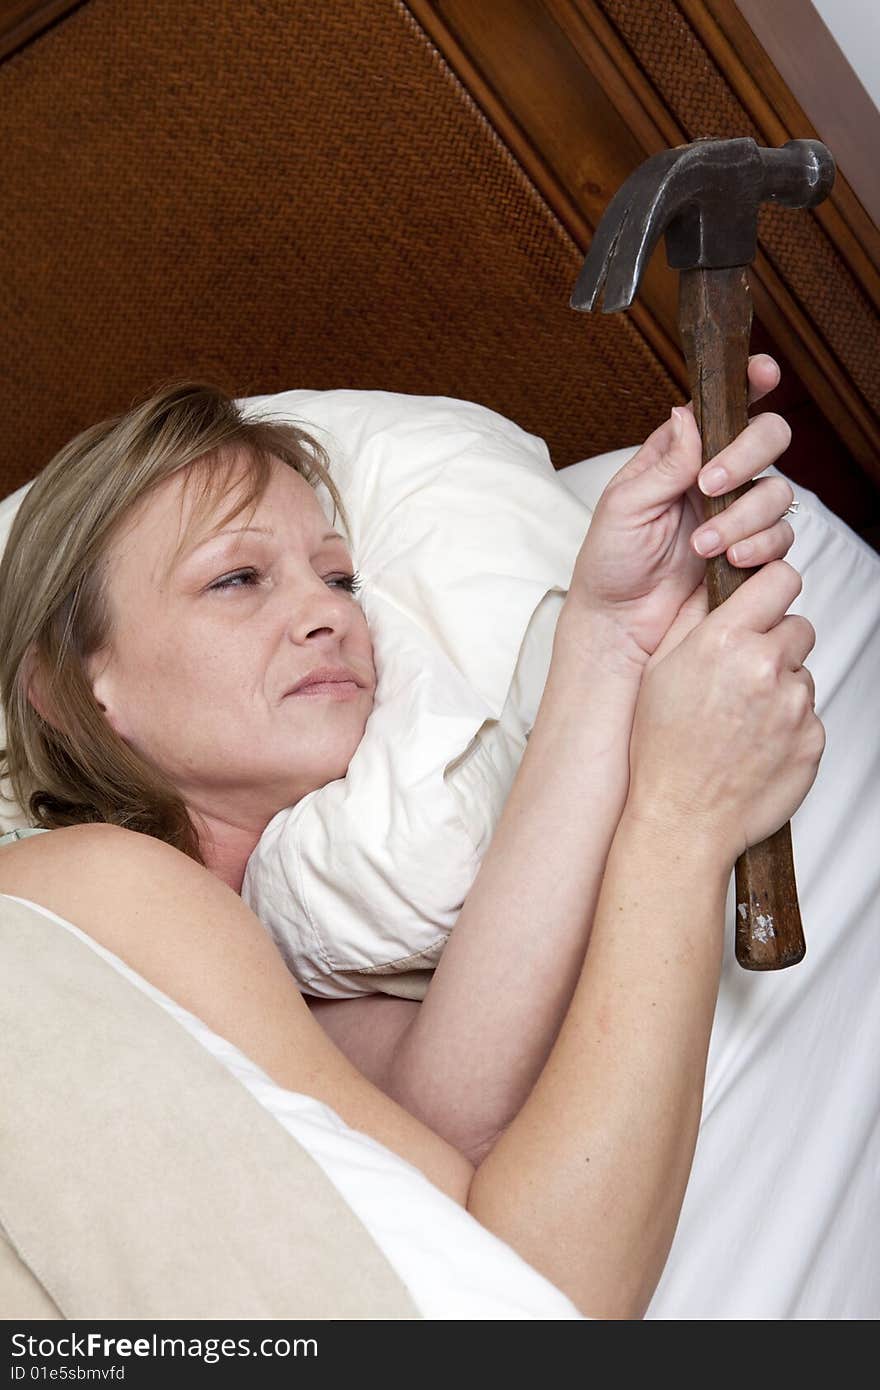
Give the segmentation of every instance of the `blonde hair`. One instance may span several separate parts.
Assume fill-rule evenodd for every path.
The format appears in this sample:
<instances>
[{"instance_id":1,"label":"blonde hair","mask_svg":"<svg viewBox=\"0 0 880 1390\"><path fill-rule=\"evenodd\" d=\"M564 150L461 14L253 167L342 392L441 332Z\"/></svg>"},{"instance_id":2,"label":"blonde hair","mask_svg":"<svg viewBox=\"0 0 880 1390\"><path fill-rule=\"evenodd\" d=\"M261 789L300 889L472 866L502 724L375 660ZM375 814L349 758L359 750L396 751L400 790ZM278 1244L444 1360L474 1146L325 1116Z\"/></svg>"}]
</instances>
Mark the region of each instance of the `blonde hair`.
<instances>
[{"instance_id":1,"label":"blonde hair","mask_svg":"<svg viewBox=\"0 0 880 1390\"><path fill-rule=\"evenodd\" d=\"M86 822L110 822L160 838L204 864L195 828L181 796L161 770L126 744L111 727L94 696L86 672L85 659L106 647L113 633L105 566L110 546L140 500L170 476L185 469L184 490L196 479L202 486L177 550L229 489L234 475L243 485L217 529L259 502L270 480L272 456L299 472L313 487L325 485L350 537L350 527L323 448L299 427L265 418L245 418L233 400L215 388L186 383L169 386L126 414L86 430L63 448L37 478L20 504L0 565L0 699L6 711L6 749L0 749L0 778L8 776L14 796L34 825L49 829ZM31 703L29 692L38 695L43 714Z\"/></svg>"}]
</instances>

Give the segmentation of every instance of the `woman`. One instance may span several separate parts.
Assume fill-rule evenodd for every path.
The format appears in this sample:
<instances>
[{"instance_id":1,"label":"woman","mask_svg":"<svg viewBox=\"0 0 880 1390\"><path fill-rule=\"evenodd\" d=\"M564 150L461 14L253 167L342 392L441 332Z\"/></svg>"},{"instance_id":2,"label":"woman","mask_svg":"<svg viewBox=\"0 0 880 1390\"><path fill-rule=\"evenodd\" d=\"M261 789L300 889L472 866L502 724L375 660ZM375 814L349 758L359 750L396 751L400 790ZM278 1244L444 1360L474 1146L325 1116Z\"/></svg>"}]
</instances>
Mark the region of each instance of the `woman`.
<instances>
[{"instance_id":1,"label":"woman","mask_svg":"<svg viewBox=\"0 0 880 1390\"><path fill-rule=\"evenodd\" d=\"M725 891L736 857L789 819L813 782L825 742L804 660L816 639L809 622L785 613L801 584L787 563L767 563L716 613L707 615L700 555L726 549L733 563L780 561L793 537L783 517L792 489L781 479L764 479L716 521L717 542L694 526L689 491L729 491L764 470L788 446L788 428L777 416L761 415L710 468L700 471L700 441L690 411L677 410L607 488L576 563L537 720L504 814L423 1004L379 996L306 1006L258 922L236 895L249 854L275 812L345 771L370 711L376 675L346 546L328 524L303 475L318 472L315 453L287 430L248 434L216 394L173 392L69 445L26 497L4 556L0 608L12 786L37 821L60 832L19 842L0 856L0 891L37 901L75 923L252 1057L282 1085L313 1095L418 1167L593 1316L637 1316L644 1310L668 1253L692 1158L720 960ZM750 367L756 396L776 385L776 365L764 357ZM246 487L257 449L265 452L265 491ZM294 687L326 667L337 680L298 692ZM137 905L150 890L149 931L137 928Z\"/></svg>"}]
</instances>

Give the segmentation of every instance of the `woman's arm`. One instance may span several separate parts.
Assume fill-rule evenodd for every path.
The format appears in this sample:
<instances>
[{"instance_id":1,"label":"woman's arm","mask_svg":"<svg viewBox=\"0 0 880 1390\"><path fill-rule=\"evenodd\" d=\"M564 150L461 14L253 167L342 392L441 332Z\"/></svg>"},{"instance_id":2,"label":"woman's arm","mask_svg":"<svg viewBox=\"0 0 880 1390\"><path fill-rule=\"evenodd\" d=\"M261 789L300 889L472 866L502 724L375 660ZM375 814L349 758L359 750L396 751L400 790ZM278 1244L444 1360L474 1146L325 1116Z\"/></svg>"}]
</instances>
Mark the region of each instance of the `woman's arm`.
<instances>
[{"instance_id":1,"label":"woman's arm","mask_svg":"<svg viewBox=\"0 0 880 1390\"><path fill-rule=\"evenodd\" d=\"M595 1318L641 1317L648 1304L669 1251L689 1175L699 1122L707 1052L720 971L724 909L729 870L712 836L687 835L679 824L662 827L635 819L626 810L615 834L598 904L587 962L549 1061L522 1110L477 1169L468 1200L469 1210Z\"/></svg>"},{"instance_id":2,"label":"woman's arm","mask_svg":"<svg viewBox=\"0 0 880 1390\"><path fill-rule=\"evenodd\" d=\"M632 735L630 791L608 862L585 965L556 1045L529 1099L477 1171L468 1200L472 1212L565 1290L580 1307L610 1318L644 1312L669 1251L689 1173L699 1121L706 1058L720 969L726 887L738 855L774 832L800 804L815 779L825 740L811 676L803 664L816 639L810 623L785 612L802 588L799 574L782 561L758 571L716 611L701 621L697 604L683 612L650 661L643 677Z\"/></svg>"},{"instance_id":3,"label":"woman's arm","mask_svg":"<svg viewBox=\"0 0 880 1390\"><path fill-rule=\"evenodd\" d=\"M393 1051L377 1084L476 1163L489 1152L499 1132L513 1119L542 1069L571 998L583 962L608 851L626 799L629 774L629 742L643 664L623 649L616 637L597 615L583 614L567 600L558 622L549 674L534 726L497 829L446 946L426 997Z\"/></svg>"}]
</instances>

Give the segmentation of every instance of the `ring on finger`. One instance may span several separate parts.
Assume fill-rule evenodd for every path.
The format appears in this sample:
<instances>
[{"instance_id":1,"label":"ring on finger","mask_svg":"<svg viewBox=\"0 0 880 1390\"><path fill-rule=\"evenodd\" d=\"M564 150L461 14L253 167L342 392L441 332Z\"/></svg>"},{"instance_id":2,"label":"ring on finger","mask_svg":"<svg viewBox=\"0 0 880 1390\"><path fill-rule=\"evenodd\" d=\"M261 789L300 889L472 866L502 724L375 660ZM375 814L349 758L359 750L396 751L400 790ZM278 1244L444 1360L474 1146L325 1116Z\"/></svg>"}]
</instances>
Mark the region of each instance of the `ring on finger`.
<instances>
[{"instance_id":1,"label":"ring on finger","mask_svg":"<svg viewBox=\"0 0 880 1390\"><path fill-rule=\"evenodd\" d=\"M795 514L800 510L800 501L796 498L794 498L789 506L783 514L783 517Z\"/></svg>"}]
</instances>

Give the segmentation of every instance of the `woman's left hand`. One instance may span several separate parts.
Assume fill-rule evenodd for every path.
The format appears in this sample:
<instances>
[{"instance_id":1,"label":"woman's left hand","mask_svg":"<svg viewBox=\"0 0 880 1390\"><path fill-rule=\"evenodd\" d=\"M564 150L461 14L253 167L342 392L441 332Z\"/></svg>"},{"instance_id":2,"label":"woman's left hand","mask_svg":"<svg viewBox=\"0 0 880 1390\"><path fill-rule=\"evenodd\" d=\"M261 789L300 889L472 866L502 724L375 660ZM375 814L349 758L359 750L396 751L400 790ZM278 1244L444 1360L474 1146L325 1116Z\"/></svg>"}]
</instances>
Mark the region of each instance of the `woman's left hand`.
<instances>
[{"instance_id":1,"label":"woman's left hand","mask_svg":"<svg viewBox=\"0 0 880 1390\"><path fill-rule=\"evenodd\" d=\"M724 494L757 476L778 459L790 443L791 429L780 415L759 414L726 449L702 469L701 442L691 406L677 408L605 487L575 565L569 592L569 604L610 618L633 656L642 662L651 656L686 601L695 593L705 576L705 558L724 552L734 566L753 567L786 556L795 536L790 524L782 519L794 496L789 483L777 477L763 478L719 516L704 524L703 497L697 478L709 494ZM772 358L760 354L749 361L750 402L760 399L778 384L780 372ZM717 486L708 486L707 475L721 466L727 473ZM702 543L710 528L718 533L718 541L704 549Z\"/></svg>"}]
</instances>

